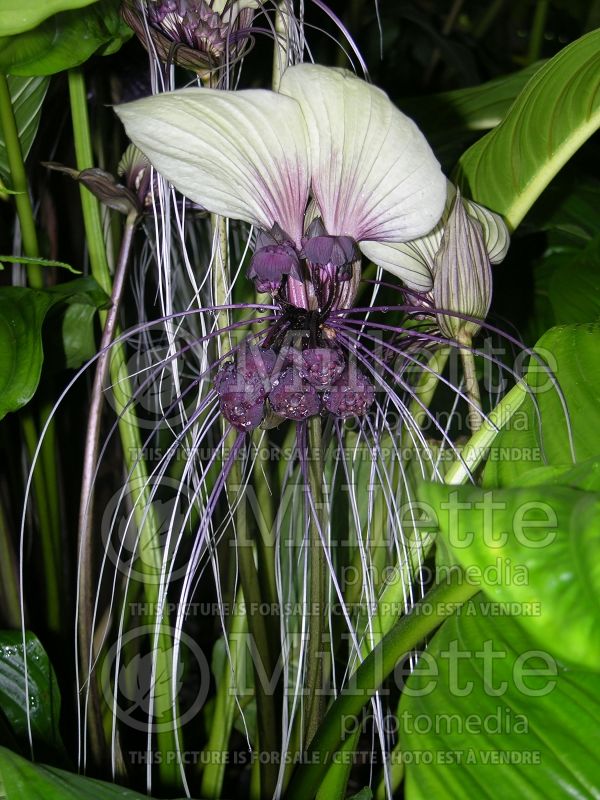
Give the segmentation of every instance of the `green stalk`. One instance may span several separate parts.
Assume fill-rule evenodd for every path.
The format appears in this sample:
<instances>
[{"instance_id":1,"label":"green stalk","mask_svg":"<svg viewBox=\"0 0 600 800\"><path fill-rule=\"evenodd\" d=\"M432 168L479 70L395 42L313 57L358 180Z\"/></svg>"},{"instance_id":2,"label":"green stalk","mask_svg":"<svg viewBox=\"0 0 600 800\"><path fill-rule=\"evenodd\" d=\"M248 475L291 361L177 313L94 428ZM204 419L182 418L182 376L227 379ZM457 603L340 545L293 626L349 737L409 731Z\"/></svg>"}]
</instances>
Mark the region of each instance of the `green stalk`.
<instances>
[{"instance_id":1,"label":"green stalk","mask_svg":"<svg viewBox=\"0 0 600 800\"><path fill-rule=\"evenodd\" d=\"M21 611L18 578L17 563L8 524L3 506L0 502L0 551L3 555L0 559L0 597L2 601L2 613L4 625L9 628L18 629L21 625Z\"/></svg>"},{"instance_id":2,"label":"green stalk","mask_svg":"<svg viewBox=\"0 0 600 800\"><path fill-rule=\"evenodd\" d=\"M254 558L254 544L248 530L245 510L241 510L236 516L236 552L238 560L240 579L247 610L247 620L254 670L255 693L257 708L257 721L259 745L262 751L272 754L279 752L279 739L277 731L278 717L276 710L275 693L267 684L274 679L277 662L273 660L265 618L260 611L262 601L259 578ZM260 761L260 797L267 800L273 797L277 783L278 767L274 758L267 758ZM236 495L242 485L242 476L239 462L237 458L231 468L227 483L228 487Z\"/></svg>"},{"instance_id":3,"label":"green stalk","mask_svg":"<svg viewBox=\"0 0 600 800\"><path fill-rule=\"evenodd\" d=\"M135 411L131 403L132 389L127 369L125 347L117 344L112 350L110 365L111 380L114 390L116 411L120 417L118 426L125 466L129 475L129 485L135 521L139 532L141 551L152 556L152 563L148 564L146 559L142 559L140 567L144 575L144 600L155 609L159 598L159 587L155 581L161 570L161 554L156 545L159 533L159 526L150 497L147 465L136 455L141 451L142 441ZM169 680L167 690L157 691L153 698L156 716L163 724L172 721L172 725L162 724L156 735L158 751L162 754L158 767L161 786L166 789L178 788L181 782L179 768L171 754L177 752L177 711L171 708L172 687ZM83 217L92 275L108 295L112 294L112 281L108 265L98 200L81 185L80 189ZM69 86L77 168L81 170L94 166L84 78L80 69L69 70ZM172 643L167 613L157 622L156 674L170 676Z\"/></svg>"},{"instance_id":4,"label":"green stalk","mask_svg":"<svg viewBox=\"0 0 600 800\"><path fill-rule=\"evenodd\" d=\"M40 539L42 558L44 564L46 616L48 626L51 631L58 632L61 626L61 590L59 586L57 552L54 542L46 482L42 470L34 469L33 474L33 484L40 530ZM29 414L24 414L21 419L22 429L26 447L31 457L35 453L39 439L37 429L33 417Z\"/></svg>"},{"instance_id":5,"label":"green stalk","mask_svg":"<svg viewBox=\"0 0 600 800\"><path fill-rule=\"evenodd\" d=\"M527 64L531 64L540 59L541 55L547 15L549 6L549 0L538 0L535 4L535 9L530 40L529 45L527 59Z\"/></svg>"},{"instance_id":6,"label":"green stalk","mask_svg":"<svg viewBox=\"0 0 600 800\"><path fill-rule=\"evenodd\" d=\"M427 365L428 369L421 372L420 377L414 389L415 396L412 400L409 409L409 416L414 420L417 425L421 426L426 418L426 410L430 405L439 383L439 378L443 372L449 357L451 351L451 347L441 347L433 353Z\"/></svg>"},{"instance_id":7,"label":"green stalk","mask_svg":"<svg viewBox=\"0 0 600 800\"><path fill-rule=\"evenodd\" d=\"M52 632L59 632L61 627L61 594L59 590L58 557L60 546L60 512L58 500L59 495L56 469L55 428L50 424L40 451L40 468L35 470L33 485L38 513L46 589L47 625ZM23 156L8 83L6 75L0 75L0 124L4 137L16 209L21 232L23 251L28 258L37 258L40 254L34 216ZM21 417L25 442L31 460L36 449L38 441L37 428L30 411L26 410ZM42 269L38 265L27 265L28 284L35 289L44 289ZM41 412L42 424L52 410L46 403Z\"/></svg>"},{"instance_id":8,"label":"green stalk","mask_svg":"<svg viewBox=\"0 0 600 800\"><path fill-rule=\"evenodd\" d=\"M29 190L23 157L7 79L5 75L0 74L0 125L3 132L11 178L17 213L20 225L23 249L27 257L35 258L39 256L39 250L34 216L29 194ZM33 288L40 289L44 287L42 268L36 265L29 265L27 269L28 283Z\"/></svg>"},{"instance_id":9,"label":"green stalk","mask_svg":"<svg viewBox=\"0 0 600 800\"><path fill-rule=\"evenodd\" d=\"M460 352L463 368L465 394L469 401L469 405L467 415L467 419L470 431L477 432L481 427L483 419L481 400L476 371L474 355L471 349L471 337L466 337L460 342L467 346L460 349Z\"/></svg>"},{"instance_id":10,"label":"green stalk","mask_svg":"<svg viewBox=\"0 0 600 800\"><path fill-rule=\"evenodd\" d=\"M240 590L237 597L230 630L228 636L232 660L226 659L215 702L213 721L208 742L204 751L208 756L204 768L200 790L200 794L208 800L217 800L221 797L226 765L226 760L229 750L228 745L237 708L236 699L237 688L246 671L247 635L247 620L245 611L243 594ZM217 755L216 761L212 758L213 754Z\"/></svg>"},{"instance_id":11,"label":"green stalk","mask_svg":"<svg viewBox=\"0 0 600 800\"><path fill-rule=\"evenodd\" d=\"M466 482L473 471L481 462L485 456L489 447L501 428L505 426L527 397L527 386L523 381L514 386L502 400L488 415L488 419L484 420L482 426L469 440L461 452L461 460L455 462L446 474L444 482L449 485L458 485Z\"/></svg>"},{"instance_id":12,"label":"green stalk","mask_svg":"<svg viewBox=\"0 0 600 800\"><path fill-rule=\"evenodd\" d=\"M356 718L384 681L392 672L400 659L413 650L461 605L468 601L479 589L466 582L461 571L457 569L451 575L447 583L437 586L406 615L399 620L359 667L350 680L350 687L339 695L328 711L308 751L305 763L301 764L296 773L286 796L286 800L302 800L315 796L334 755L351 734L344 732L345 727L342 723L343 718Z\"/></svg>"},{"instance_id":13,"label":"green stalk","mask_svg":"<svg viewBox=\"0 0 600 800\"><path fill-rule=\"evenodd\" d=\"M474 27L472 33L473 39L480 39L484 37L494 22L496 18L504 6L505 0L492 0L484 11L480 19Z\"/></svg>"},{"instance_id":14,"label":"green stalk","mask_svg":"<svg viewBox=\"0 0 600 800\"><path fill-rule=\"evenodd\" d=\"M325 663L324 640L326 631L327 569L324 548L321 536L326 537L327 523L324 512L322 435L320 418L316 416L308 420L308 467L309 483L314 509L308 506L308 512L311 516L309 553L310 571L309 596L309 627L305 692L307 710L304 734L305 747L310 744L319 726L325 712Z\"/></svg>"}]
</instances>

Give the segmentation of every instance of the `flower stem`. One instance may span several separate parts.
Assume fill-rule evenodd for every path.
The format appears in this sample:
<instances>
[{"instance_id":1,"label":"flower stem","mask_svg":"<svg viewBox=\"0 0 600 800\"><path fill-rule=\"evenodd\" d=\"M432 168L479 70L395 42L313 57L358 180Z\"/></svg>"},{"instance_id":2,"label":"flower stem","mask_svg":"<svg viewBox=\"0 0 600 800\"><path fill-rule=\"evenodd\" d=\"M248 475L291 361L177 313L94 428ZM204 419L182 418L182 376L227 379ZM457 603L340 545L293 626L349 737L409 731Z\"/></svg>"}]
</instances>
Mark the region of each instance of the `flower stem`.
<instances>
[{"instance_id":1,"label":"flower stem","mask_svg":"<svg viewBox=\"0 0 600 800\"><path fill-rule=\"evenodd\" d=\"M2 625L8 628L18 629L21 624L21 614L18 579L18 570L7 518L2 503L0 503L0 551L3 555L0 559L0 598L2 605Z\"/></svg>"},{"instance_id":2,"label":"flower stem","mask_svg":"<svg viewBox=\"0 0 600 800\"><path fill-rule=\"evenodd\" d=\"M157 576L161 574L161 548L156 546L159 539L159 526L151 500L146 462L136 456L142 448L139 426L134 409L131 405L132 389L127 367L125 349L121 344L112 348L110 371L116 410L119 415L119 429L124 461L129 477L128 481L134 518L140 538L139 547L146 557L140 560L144 577L144 598L151 608L157 608L159 596ZM155 653L155 674L162 679L153 683L155 717L162 722L156 737L158 750L162 757L157 759L161 786L167 790L180 786L179 766L173 755L179 751L177 736L177 708L173 708L172 675L172 640L166 614L156 622ZM83 217L92 275L107 294L112 295L112 279L109 270L98 201L85 187L80 186ZM84 77L79 69L69 70L69 87L77 168L81 170L94 166ZM93 747L96 734L96 755L101 752L102 720L90 721ZM147 770L149 784L152 762L149 758ZM160 687L163 676L167 676L167 692L164 684ZM91 681L92 692L97 690L96 681Z\"/></svg>"},{"instance_id":3,"label":"flower stem","mask_svg":"<svg viewBox=\"0 0 600 800\"><path fill-rule=\"evenodd\" d=\"M80 565L78 631L83 673L87 674L90 664L90 656L93 621L93 601L92 588L94 584L92 557L92 531L94 500L94 481L96 473L100 435L100 429L104 399L104 387L111 358L110 346L118 326L117 322L134 231L138 214L130 214L126 221L111 296L111 307L106 313L99 349L100 355L97 361L91 397L85 443L80 499L78 536Z\"/></svg>"},{"instance_id":4,"label":"flower stem","mask_svg":"<svg viewBox=\"0 0 600 800\"><path fill-rule=\"evenodd\" d=\"M227 635L229 643L230 659L226 659L219 685L215 702L213 721L205 751L207 757L203 772L200 793L209 800L218 800L221 796L228 752L228 744L235 717L237 687L243 684L246 669L247 635L247 620L243 594L240 590L237 596L230 630Z\"/></svg>"},{"instance_id":5,"label":"flower stem","mask_svg":"<svg viewBox=\"0 0 600 800\"><path fill-rule=\"evenodd\" d=\"M461 459L453 464L445 475L444 482L449 485L459 485L466 482L485 456L489 447L499 432L508 422L520 407L527 396L527 386L523 381L514 386L496 407L489 413L488 418L469 440L461 452Z\"/></svg>"},{"instance_id":6,"label":"flower stem","mask_svg":"<svg viewBox=\"0 0 600 800\"><path fill-rule=\"evenodd\" d=\"M308 615L309 627L305 692L307 712L304 733L305 748L309 745L316 733L324 714L325 706L324 680L325 676L325 655L324 648L326 609L326 564L323 539L326 537L327 525L324 509L322 433L320 417L316 416L308 419L308 473L311 502L307 504L311 520L309 545L310 549L309 560L310 564L309 603Z\"/></svg>"},{"instance_id":7,"label":"flower stem","mask_svg":"<svg viewBox=\"0 0 600 800\"><path fill-rule=\"evenodd\" d=\"M463 572L457 569L450 573L447 583L437 586L406 615L401 618L362 663L351 678L349 687L341 693L329 709L310 747L304 763L298 768L287 794L287 800L302 800L315 795L334 754L351 734L343 723L343 719L355 719L361 712L365 704L370 700L401 658L412 651L450 615L461 605L468 601L479 589L464 579Z\"/></svg>"},{"instance_id":8,"label":"flower stem","mask_svg":"<svg viewBox=\"0 0 600 800\"><path fill-rule=\"evenodd\" d=\"M541 56L544 35L547 15L549 4L549 0L536 0L535 9L532 27L527 57L527 64L531 64L538 60Z\"/></svg>"},{"instance_id":9,"label":"flower stem","mask_svg":"<svg viewBox=\"0 0 600 800\"><path fill-rule=\"evenodd\" d=\"M58 555L60 548L60 527L59 492L56 468L55 437L55 427L50 425L40 451L40 467L34 479L34 489L38 513L46 589L46 607L48 628L54 632L59 632L61 627L61 595L59 590ZM35 221L23 156L7 78L0 73L0 125L3 135L22 240L23 251L28 258L37 258L40 254ZM36 424L30 410L25 410L21 417L25 442L31 459L36 449L38 437ZM43 289L44 285L42 270L38 265L30 264L27 268L27 279L29 286L35 289ZM50 412L49 404L43 404L41 411L42 423Z\"/></svg>"},{"instance_id":10,"label":"flower stem","mask_svg":"<svg viewBox=\"0 0 600 800\"><path fill-rule=\"evenodd\" d=\"M468 428L474 432L478 431L481 427L483 420L480 392L476 372L475 361L473 353L471 349L471 338L467 337L459 343L466 345L460 349L465 385L465 394L469 402L469 408L467 414Z\"/></svg>"},{"instance_id":11,"label":"flower stem","mask_svg":"<svg viewBox=\"0 0 600 800\"><path fill-rule=\"evenodd\" d=\"M0 74L0 126L3 133L12 184L12 190L16 193L14 197L25 255L32 258L39 256L39 250L34 216L30 198L29 190L23 157L7 79L5 75ZM33 288L43 288L43 278L41 266L35 265L28 265L27 269L28 283Z\"/></svg>"},{"instance_id":12,"label":"flower stem","mask_svg":"<svg viewBox=\"0 0 600 800\"><path fill-rule=\"evenodd\" d=\"M247 618L251 654L253 659L257 713L257 726L260 751L268 755L260 761L260 797L264 800L270 800L273 796L277 782L278 768L274 754L278 752L277 717L273 682L276 678L276 664L273 660L270 647L265 616L261 611L261 597L260 584L254 556L254 544L248 530L246 513L241 502L236 517L236 551L242 589L248 611ZM227 483L228 488L235 494L240 491L243 484L239 459L236 458L231 468Z\"/></svg>"}]
</instances>

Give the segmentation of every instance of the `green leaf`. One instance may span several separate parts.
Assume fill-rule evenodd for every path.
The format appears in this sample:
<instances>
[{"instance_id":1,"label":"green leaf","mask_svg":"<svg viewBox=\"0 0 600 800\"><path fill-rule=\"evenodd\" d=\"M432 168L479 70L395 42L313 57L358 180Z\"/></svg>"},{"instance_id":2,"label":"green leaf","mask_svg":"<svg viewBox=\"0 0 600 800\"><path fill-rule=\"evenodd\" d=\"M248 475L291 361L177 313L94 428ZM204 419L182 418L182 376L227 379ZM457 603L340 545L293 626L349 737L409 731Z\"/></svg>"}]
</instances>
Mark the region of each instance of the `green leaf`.
<instances>
[{"instance_id":1,"label":"green leaf","mask_svg":"<svg viewBox=\"0 0 600 800\"><path fill-rule=\"evenodd\" d=\"M25 664L23 642L21 632L3 630L0 634L0 705L16 740L28 751L29 745L27 714L28 707L34 751L46 757L63 753L63 746L59 732L60 696L55 675L47 655L38 639L28 631L26 635L27 673L28 683L28 699L26 693Z\"/></svg>"},{"instance_id":2,"label":"green leaf","mask_svg":"<svg viewBox=\"0 0 600 800\"><path fill-rule=\"evenodd\" d=\"M48 17L59 12L82 7L93 3L98 0L3 0L2 15L0 19L0 36L11 36L28 30L36 26Z\"/></svg>"},{"instance_id":3,"label":"green leaf","mask_svg":"<svg viewBox=\"0 0 600 800\"><path fill-rule=\"evenodd\" d=\"M107 54L115 52L132 34L119 15L120 0L100 0L89 7L79 10L65 11L47 19L34 29L11 37L0 37L0 70L13 75L49 75L82 64L94 54L100 52Z\"/></svg>"},{"instance_id":4,"label":"green leaf","mask_svg":"<svg viewBox=\"0 0 600 800\"><path fill-rule=\"evenodd\" d=\"M0 419L10 412L21 408L32 398L39 382L43 360L42 327L50 309L59 304L90 306L95 309L106 305L107 297L92 278L80 278L46 290L38 290L21 287L0 287ZM67 353L67 357L76 360L76 355Z\"/></svg>"},{"instance_id":5,"label":"green leaf","mask_svg":"<svg viewBox=\"0 0 600 800\"><path fill-rule=\"evenodd\" d=\"M4 791L3 797L9 800L60 800L145 800L147 796L118 785L85 777L56 768L34 764L4 748L0 748L0 790Z\"/></svg>"},{"instance_id":6,"label":"green leaf","mask_svg":"<svg viewBox=\"0 0 600 800\"><path fill-rule=\"evenodd\" d=\"M557 486L486 490L471 486L451 487L431 484L421 490L430 504L434 525L438 528L443 545L491 600L505 605L505 613L513 613L531 638L563 661L600 671L600 638L595 633L600 627L600 500L600 493Z\"/></svg>"},{"instance_id":7,"label":"green leaf","mask_svg":"<svg viewBox=\"0 0 600 800\"><path fill-rule=\"evenodd\" d=\"M8 76L8 86L11 97L15 120L23 157L25 160L30 150L39 126L42 105L49 85L49 79L43 77L25 78L13 76ZM10 176L7 154L3 133L0 127L0 179L8 180Z\"/></svg>"},{"instance_id":8,"label":"green leaf","mask_svg":"<svg viewBox=\"0 0 600 800\"><path fill-rule=\"evenodd\" d=\"M458 798L546 800L551 797L590 798L598 796L600 769L594 744L600 711L598 675L564 668L547 653L538 649L511 617L491 616L485 599L478 595L442 626L429 645L414 674L407 681L399 714L400 746L397 758L403 758L406 770L405 797L410 800L454 797Z\"/></svg>"},{"instance_id":9,"label":"green leaf","mask_svg":"<svg viewBox=\"0 0 600 800\"><path fill-rule=\"evenodd\" d=\"M62 322L62 339L67 368L76 369L93 357L96 352L96 342L94 324L97 309L94 305L75 303L69 305L64 314Z\"/></svg>"},{"instance_id":10,"label":"green leaf","mask_svg":"<svg viewBox=\"0 0 600 800\"><path fill-rule=\"evenodd\" d=\"M43 356L41 332L43 323L47 313L54 301L51 295L41 291L19 287L1 287L0 292L0 419L8 413L24 406L32 397L36 389L40 378Z\"/></svg>"},{"instance_id":11,"label":"green leaf","mask_svg":"<svg viewBox=\"0 0 600 800\"><path fill-rule=\"evenodd\" d=\"M536 465L562 466L573 465L573 451L578 462L600 455L600 324L583 324L553 328L541 338L535 348L544 358L559 384L568 411L567 415L559 394L547 370L538 361L530 364L526 380L532 388L538 413L532 397L528 396L519 410L517 423L502 430L494 440L485 469L483 480L485 486L508 486L518 484L522 475L528 472Z\"/></svg>"},{"instance_id":12,"label":"green leaf","mask_svg":"<svg viewBox=\"0 0 600 800\"><path fill-rule=\"evenodd\" d=\"M19 257L11 255L0 255L0 267L3 267L5 262L30 265L36 265L44 267L55 267L64 268L74 274L81 274L81 271L64 262L49 259L26 257Z\"/></svg>"},{"instance_id":13,"label":"green leaf","mask_svg":"<svg viewBox=\"0 0 600 800\"><path fill-rule=\"evenodd\" d=\"M536 73L519 96L501 124L467 150L459 162L459 179L464 190L480 203L503 215L508 225L514 229L559 170L600 125L600 29L587 34L560 52Z\"/></svg>"}]
</instances>

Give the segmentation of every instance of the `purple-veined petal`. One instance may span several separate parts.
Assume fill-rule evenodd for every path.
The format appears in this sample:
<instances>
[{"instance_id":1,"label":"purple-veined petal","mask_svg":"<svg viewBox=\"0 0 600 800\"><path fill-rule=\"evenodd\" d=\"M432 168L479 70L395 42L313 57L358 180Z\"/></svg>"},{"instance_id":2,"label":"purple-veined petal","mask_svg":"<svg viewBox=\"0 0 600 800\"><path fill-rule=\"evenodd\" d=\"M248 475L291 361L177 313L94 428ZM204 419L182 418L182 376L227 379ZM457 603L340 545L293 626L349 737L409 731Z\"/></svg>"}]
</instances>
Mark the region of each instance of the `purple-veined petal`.
<instances>
[{"instance_id":1,"label":"purple-veined petal","mask_svg":"<svg viewBox=\"0 0 600 800\"><path fill-rule=\"evenodd\" d=\"M356 240L401 242L423 235L434 227L442 213L446 196L446 180L430 147L415 123L397 109L384 92L358 78L348 71L308 64L289 67L282 77L280 91L298 101L306 120L311 150L313 190L328 234L352 236Z\"/></svg>"},{"instance_id":2,"label":"purple-veined petal","mask_svg":"<svg viewBox=\"0 0 600 800\"><path fill-rule=\"evenodd\" d=\"M116 108L130 138L147 157L157 170L183 194L212 212L251 223L269 231L276 222L300 246L302 235L303 215L308 198L310 178L310 160L305 123L299 106L293 99L265 90L247 90L234 92L197 88L191 88L145 98Z\"/></svg>"}]
</instances>

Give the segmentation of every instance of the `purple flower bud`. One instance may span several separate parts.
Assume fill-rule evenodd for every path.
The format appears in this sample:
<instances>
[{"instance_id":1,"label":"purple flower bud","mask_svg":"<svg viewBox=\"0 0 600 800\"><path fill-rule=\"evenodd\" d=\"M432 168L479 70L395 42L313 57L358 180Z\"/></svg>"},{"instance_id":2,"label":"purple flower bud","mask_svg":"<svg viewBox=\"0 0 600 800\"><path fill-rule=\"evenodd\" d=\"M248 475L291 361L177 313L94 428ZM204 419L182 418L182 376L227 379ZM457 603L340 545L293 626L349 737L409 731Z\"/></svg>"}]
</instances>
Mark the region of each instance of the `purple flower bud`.
<instances>
[{"instance_id":1,"label":"purple flower bud","mask_svg":"<svg viewBox=\"0 0 600 800\"><path fill-rule=\"evenodd\" d=\"M331 387L340 377L344 371L346 364L343 354L336 348L323 347L306 349L302 353L299 365L300 376L318 388Z\"/></svg>"},{"instance_id":2,"label":"purple flower bud","mask_svg":"<svg viewBox=\"0 0 600 800\"><path fill-rule=\"evenodd\" d=\"M249 0L164 0L149 0L142 11L137 0L125 0L121 12L124 20L136 33L146 48L166 63L174 61L179 65L202 73L229 58L240 56L251 42L252 22L258 4Z\"/></svg>"},{"instance_id":3,"label":"purple flower bud","mask_svg":"<svg viewBox=\"0 0 600 800\"><path fill-rule=\"evenodd\" d=\"M264 400L253 400L247 397L244 393L236 392L225 392L220 398L219 402L221 411L226 420L238 430L244 432L252 430L258 427L262 422L264 415Z\"/></svg>"},{"instance_id":4,"label":"purple flower bud","mask_svg":"<svg viewBox=\"0 0 600 800\"><path fill-rule=\"evenodd\" d=\"M309 261L312 265L325 269L328 277L340 280L348 280L352 273L351 266L358 258L355 240L349 236L334 236L328 235L319 217L311 223L302 242L303 246L301 256Z\"/></svg>"},{"instance_id":5,"label":"purple flower bud","mask_svg":"<svg viewBox=\"0 0 600 800\"><path fill-rule=\"evenodd\" d=\"M304 420L319 413L320 409L320 400L315 387L301 377L298 371L293 366L284 370L274 382L274 386L269 395L269 401L274 412L284 418L299 421Z\"/></svg>"},{"instance_id":6,"label":"purple flower bud","mask_svg":"<svg viewBox=\"0 0 600 800\"><path fill-rule=\"evenodd\" d=\"M271 244L262 247L254 253L247 274L249 278L254 280L257 291L275 293L280 287L285 275L291 275L299 279L301 278L299 259L293 247L287 244Z\"/></svg>"},{"instance_id":7,"label":"purple flower bud","mask_svg":"<svg viewBox=\"0 0 600 800\"><path fill-rule=\"evenodd\" d=\"M328 391L324 393L323 402L326 409L336 416L343 418L354 416L361 416L366 413L374 401L375 393L373 385L365 375L356 369L350 370L346 368L334 386Z\"/></svg>"}]
</instances>

